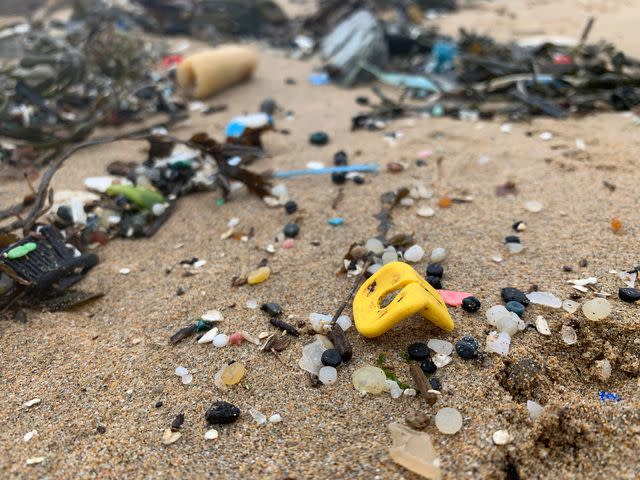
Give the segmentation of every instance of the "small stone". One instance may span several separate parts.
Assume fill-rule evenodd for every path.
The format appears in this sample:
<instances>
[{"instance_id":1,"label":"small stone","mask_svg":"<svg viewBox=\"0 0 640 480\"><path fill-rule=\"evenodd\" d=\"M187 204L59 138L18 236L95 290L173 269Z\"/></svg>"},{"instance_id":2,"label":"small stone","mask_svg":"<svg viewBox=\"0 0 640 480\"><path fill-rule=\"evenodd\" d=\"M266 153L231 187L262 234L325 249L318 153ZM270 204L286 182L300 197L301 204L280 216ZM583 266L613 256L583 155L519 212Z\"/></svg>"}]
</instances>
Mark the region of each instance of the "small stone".
<instances>
[{"instance_id":1,"label":"small stone","mask_svg":"<svg viewBox=\"0 0 640 480\"><path fill-rule=\"evenodd\" d=\"M438 411L435 417L435 425L441 433L448 434L455 434L461 429L463 420L461 414L456 408L446 407Z\"/></svg>"},{"instance_id":2,"label":"small stone","mask_svg":"<svg viewBox=\"0 0 640 480\"><path fill-rule=\"evenodd\" d=\"M434 249L433 249L431 253L430 260L431 263L439 263L445 260L445 259L447 255L447 251L445 248L439 247Z\"/></svg>"},{"instance_id":3,"label":"small stone","mask_svg":"<svg viewBox=\"0 0 640 480\"><path fill-rule=\"evenodd\" d=\"M553 294L549 292L542 292L537 291L526 294L526 296L531 303L540 305L545 306L551 308L561 308L562 304L562 300Z\"/></svg>"},{"instance_id":4,"label":"small stone","mask_svg":"<svg viewBox=\"0 0 640 480\"><path fill-rule=\"evenodd\" d=\"M319 380L324 384L328 385L333 384L337 381L337 369L332 366L325 366L320 369L318 375Z\"/></svg>"},{"instance_id":5,"label":"small stone","mask_svg":"<svg viewBox=\"0 0 640 480\"><path fill-rule=\"evenodd\" d=\"M596 373L598 378L603 381L607 381L610 377L612 372L612 368L611 363L606 359L602 359L604 360L599 360L595 362Z\"/></svg>"},{"instance_id":6,"label":"small stone","mask_svg":"<svg viewBox=\"0 0 640 480\"><path fill-rule=\"evenodd\" d=\"M477 298L473 296L469 296L469 297L464 298L462 302L462 309L466 311L471 313L476 312L480 309L481 305L481 302Z\"/></svg>"},{"instance_id":7,"label":"small stone","mask_svg":"<svg viewBox=\"0 0 640 480\"><path fill-rule=\"evenodd\" d=\"M326 349L322 354L321 359L322 365L337 368L342 362L342 358L338 350L334 349Z\"/></svg>"},{"instance_id":8,"label":"small stone","mask_svg":"<svg viewBox=\"0 0 640 480\"><path fill-rule=\"evenodd\" d=\"M509 334L505 332L491 332L488 336L486 342L486 350L490 352L496 353L500 355L508 355L511 341L511 338Z\"/></svg>"},{"instance_id":9,"label":"small stone","mask_svg":"<svg viewBox=\"0 0 640 480\"><path fill-rule=\"evenodd\" d=\"M421 361L430 358L429 349L428 345L422 342L416 342L408 346L407 351L408 355L412 360Z\"/></svg>"},{"instance_id":10,"label":"small stone","mask_svg":"<svg viewBox=\"0 0 640 480\"><path fill-rule=\"evenodd\" d=\"M528 211L534 213L539 213L543 208L543 204L537 201L529 201L525 203L524 208Z\"/></svg>"},{"instance_id":11,"label":"small stone","mask_svg":"<svg viewBox=\"0 0 640 480\"><path fill-rule=\"evenodd\" d=\"M543 335L551 335L551 331L550 330L547 322L544 318L543 316L537 316L535 323L536 328L539 333Z\"/></svg>"},{"instance_id":12,"label":"small stone","mask_svg":"<svg viewBox=\"0 0 640 480\"><path fill-rule=\"evenodd\" d=\"M192 383L193 378L191 374L187 374L183 376L182 375L181 380L182 384L187 385L191 383Z\"/></svg>"},{"instance_id":13,"label":"small stone","mask_svg":"<svg viewBox=\"0 0 640 480\"><path fill-rule=\"evenodd\" d=\"M426 280L434 289L438 290L442 289L441 277L427 276Z\"/></svg>"},{"instance_id":14,"label":"small stone","mask_svg":"<svg viewBox=\"0 0 640 480\"><path fill-rule=\"evenodd\" d=\"M267 418L264 414L257 410L253 408L251 408L247 411L258 425L262 425L266 423L267 422Z\"/></svg>"},{"instance_id":15,"label":"small stone","mask_svg":"<svg viewBox=\"0 0 640 480\"><path fill-rule=\"evenodd\" d=\"M431 358L429 358L423 361L422 361L420 365L422 370L425 374L432 374L436 372L437 371L437 367L436 365Z\"/></svg>"},{"instance_id":16,"label":"small stone","mask_svg":"<svg viewBox=\"0 0 640 480\"><path fill-rule=\"evenodd\" d=\"M258 304L257 300L253 299L250 299L245 302L245 307L248 309L256 309L258 308Z\"/></svg>"},{"instance_id":17,"label":"small stone","mask_svg":"<svg viewBox=\"0 0 640 480\"><path fill-rule=\"evenodd\" d=\"M479 344L475 338L471 336L465 336L455 344L455 348L458 355L462 358L466 360L471 359L477 357L477 352L479 348Z\"/></svg>"},{"instance_id":18,"label":"small stone","mask_svg":"<svg viewBox=\"0 0 640 480\"><path fill-rule=\"evenodd\" d=\"M270 275L271 271L268 266L264 266L257 269L249 273L247 277L247 284L254 285L262 283L268 279Z\"/></svg>"},{"instance_id":19,"label":"small stone","mask_svg":"<svg viewBox=\"0 0 640 480\"><path fill-rule=\"evenodd\" d=\"M450 355L453 351L453 344L447 341L438 339L430 339L427 345L430 349L437 353L444 355ZM416 360L422 360L421 358Z\"/></svg>"},{"instance_id":20,"label":"small stone","mask_svg":"<svg viewBox=\"0 0 640 480\"><path fill-rule=\"evenodd\" d=\"M575 313L581 305L579 303L572 300L567 299L562 302L562 309L569 313Z\"/></svg>"},{"instance_id":21,"label":"small stone","mask_svg":"<svg viewBox=\"0 0 640 480\"><path fill-rule=\"evenodd\" d=\"M429 276L434 277L442 277L444 273L444 269L442 265L438 264L430 263L427 267L426 272L426 276L429 277Z\"/></svg>"},{"instance_id":22,"label":"small stone","mask_svg":"<svg viewBox=\"0 0 640 480\"><path fill-rule=\"evenodd\" d=\"M296 202L292 200L290 200L285 203L284 207L287 214L291 214L295 213L298 209L298 206Z\"/></svg>"},{"instance_id":23,"label":"small stone","mask_svg":"<svg viewBox=\"0 0 640 480\"><path fill-rule=\"evenodd\" d=\"M507 430L499 430L495 432L494 432L492 436L493 442L497 445L505 445L509 443L513 440L513 438L509 433Z\"/></svg>"},{"instance_id":24,"label":"small stone","mask_svg":"<svg viewBox=\"0 0 640 480\"><path fill-rule=\"evenodd\" d=\"M174 419L171 423L170 429L174 432L179 431L184 422L184 414L180 412Z\"/></svg>"},{"instance_id":25,"label":"small stone","mask_svg":"<svg viewBox=\"0 0 640 480\"><path fill-rule=\"evenodd\" d=\"M435 377L433 377L429 379L429 382L433 390L440 391L442 388L442 384L439 378Z\"/></svg>"},{"instance_id":26,"label":"small stone","mask_svg":"<svg viewBox=\"0 0 640 480\"><path fill-rule=\"evenodd\" d=\"M392 173L398 173L403 171L404 167L401 163L397 162L388 162L386 168L387 166L387 171L388 171Z\"/></svg>"},{"instance_id":27,"label":"small stone","mask_svg":"<svg viewBox=\"0 0 640 480\"><path fill-rule=\"evenodd\" d=\"M219 434L217 430L215 429L209 429L211 430L207 430L204 435L204 438L208 440L214 440L218 438L219 436Z\"/></svg>"},{"instance_id":28,"label":"small stone","mask_svg":"<svg viewBox=\"0 0 640 480\"><path fill-rule=\"evenodd\" d=\"M239 408L232 404L224 401L215 401L205 414L205 418L209 424L226 424L235 422L239 418L240 414Z\"/></svg>"},{"instance_id":29,"label":"small stone","mask_svg":"<svg viewBox=\"0 0 640 480\"><path fill-rule=\"evenodd\" d=\"M28 442L32 440L32 438L38 435L38 434L37 430L33 430L26 433L25 434L23 438L24 442Z\"/></svg>"},{"instance_id":30,"label":"small stone","mask_svg":"<svg viewBox=\"0 0 640 480\"><path fill-rule=\"evenodd\" d=\"M425 253L424 249L419 245L413 245L407 249L404 253L404 259L408 262L415 263L421 261Z\"/></svg>"},{"instance_id":31,"label":"small stone","mask_svg":"<svg viewBox=\"0 0 640 480\"><path fill-rule=\"evenodd\" d=\"M416 389L412 388L411 388L404 389L403 394L403 395L409 397L413 397L417 395L417 393Z\"/></svg>"},{"instance_id":32,"label":"small stone","mask_svg":"<svg viewBox=\"0 0 640 480\"><path fill-rule=\"evenodd\" d=\"M451 356L438 353L433 356L432 359L434 363L438 368L442 368L452 362L452 358Z\"/></svg>"},{"instance_id":33,"label":"small stone","mask_svg":"<svg viewBox=\"0 0 640 480\"><path fill-rule=\"evenodd\" d=\"M602 320L610 315L612 310L611 305L609 301L603 298L595 298L586 302L582 306L582 310L584 314L589 320L596 321Z\"/></svg>"},{"instance_id":34,"label":"small stone","mask_svg":"<svg viewBox=\"0 0 640 480\"><path fill-rule=\"evenodd\" d=\"M329 137L327 133L320 131L319 131L311 134L310 133L309 140L310 144L317 146L322 146L326 145L329 141Z\"/></svg>"},{"instance_id":35,"label":"small stone","mask_svg":"<svg viewBox=\"0 0 640 480\"><path fill-rule=\"evenodd\" d=\"M46 458L41 456L37 457L31 457L26 460L26 465L32 465L39 464L45 461Z\"/></svg>"},{"instance_id":36,"label":"small stone","mask_svg":"<svg viewBox=\"0 0 640 480\"><path fill-rule=\"evenodd\" d=\"M365 366L354 371L352 375L352 382L356 390L367 393L378 394L382 392L385 386L386 376L383 370L377 367L371 366Z\"/></svg>"},{"instance_id":37,"label":"small stone","mask_svg":"<svg viewBox=\"0 0 640 480\"><path fill-rule=\"evenodd\" d=\"M368 251L373 253L377 255L381 255L384 251L384 247L383 243L379 240L375 238L370 238L372 239L367 240L364 246Z\"/></svg>"},{"instance_id":38,"label":"small stone","mask_svg":"<svg viewBox=\"0 0 640 480\"><path fill-rule=\"evenodd\" d=\"M421 411L415 411L408 414L405 418L405 422L412 428L419 430L423 430L429 425L430 421L430 417L425 413Z\"/></svg>"},{"instance_id":39,"label":"small stone","mask_svg":"<svg viewBox=\"0 0 640 480\"><path fill-rule=\"evenodd\" d=\"M283 312L282 306L280 304L273 302L269 302L262 304L261 309L263 311L269 315L271 317L276 317L282 314Z\"/></svg>"},{"instance_id":40,"label":"small stone","mask_svg":"<svg viewBox=\"0 0 640 480\"><path fill-rule=\"evenodd\" d=\"M526 404L529 414L529 418L534 421L538 418L539 418L542 413L544 408L540 404L536 402L528 399Z\"/></svg>"},{"instance_id":41,"label":"small stone","mask_svg":"<svg viewBox=\"0 0 640 480\"><path fill-rule=\"evenodd\" d=\"M99 425L96 429L96 431L100 434L102 434L106 433L106 427L102 425Z\"/></svg>"},{"instance_id":42,"label":"small stone","mask_svg":"<svg viewBox=\"0 0 640 480\"><path fill-rule=\"evenodd\" d=\"M353 324L351 318L345 315L341 315L336 321L337 324L341 327L343 331L347 331L352 325Z\"/></svg>"},{"instance_id":43,"label":"small stone","mask_svg":"<svg viewBox=\"0 0 640 480\"><path fill-rule=\"evenodd\" d=\"M365 178L362 176L357 174L353 174L353 176L351 177L354 183L358 185L361 185L365 183Z\"/></svg>"},{"instance_id":44,"label":"small stone","mask_svg":"<svg viewBox=\"0 0 640 480\"><path fill-rule=\"evenodd\" d=\"M182 434L178 431L175 432L168 428L164 430L162 438L162 443L165 445L169 445L174 443L181 438Z\"/></svg>"},{"instance_id":45,"label":"small stone","mask_svg":"<svg viewBox=\"0 0 640 480\"><path fill-rule=\"evenodd\" d=\"M276 413L276 414L271 415L268 419L269 422L272 423L278 423L282 422L282 418L280 414Z\"/></svg>"},{"instance_id":46,"label":"small stone","mask_svg":"<svg viewBox=\"0 0 640 480\"><path fill-rule=\"evenodd\" d=\"M426 207L422 207L417 210L416 214L421 217L425 217L425 218L434 216L436 211L432 208L427 206Z\"/></svg>"},{"instance_id":47,"label":"small stone","mask_svg":"<svg viewBox=\"0 0 640 480\"><path fill-rule=\"evenodd\" d=\"M220 348L227 346L229 342L229 338L226 334L222 333L221 333L217 335L216 335L213 340L212 342L215 347Z\"/></svg>"},{"instance_id":48,"label":"small stone","mask_svg":"<svg viewBox=\"0 0 640 480\"><path fill-rule=\"evenodd\" d=\"M526 295L521 291L515 288L511 287L501 288L501 295L505 303L512 301L520 302L524 307L528 306L530 302Z\"/></svg>"},{"instance_id":49,"label":"small stone","mask_svg":"<svg viewBox=\"0 0 640 480\"><path fill-rule=\"evenodd\" d=\"M523 306L520 302L514 301L508 301L505 306L508 311L515 313L519 316L520 316L524 313L525 309L524 304Z\"/></svg>"},{"instance_id":50,"label":"small stone","mask_svg":"<svg viewBox=\"0 0 640 480\"><path fill-rule=\"evenodd\" d=\"M626 302L633 303L640 300L640 290L633 288L619 288L618 296L621 300Z\"/></svg>"},{"instance_id":51,"label":"small stone","mask_svg":"<svg viewBox=\"0 0 640 480\"><path fill-rule=\"evenodd\" d=\"M127 268L121 268L119 271L120 274L123 275L128 275L131 271L131 269Z\"/></svg>"},{"instance_id":52,"label":"small stone","mask_svg":"<svg viewBox=\"0 0 640 480\"><path fill-rule=\"evenodd\" d=\"M572 327L568 326L562 326L561 331L561 337L565 344L570 345L577 343L577 335L575 331Z\"/></svg>"},{"instance_id":53,"label":"small stone","mask_svg":"<svg viewBox=\"0 0 640 480\"><path fill-rule=\"evenodd\" d=\"M35 398L33 399L28 401L24 403L23 402L23 406L26 408L29 408L33 406L37 405L41 403L41 399L39 398Z\"/></svg>"}]
</instances>

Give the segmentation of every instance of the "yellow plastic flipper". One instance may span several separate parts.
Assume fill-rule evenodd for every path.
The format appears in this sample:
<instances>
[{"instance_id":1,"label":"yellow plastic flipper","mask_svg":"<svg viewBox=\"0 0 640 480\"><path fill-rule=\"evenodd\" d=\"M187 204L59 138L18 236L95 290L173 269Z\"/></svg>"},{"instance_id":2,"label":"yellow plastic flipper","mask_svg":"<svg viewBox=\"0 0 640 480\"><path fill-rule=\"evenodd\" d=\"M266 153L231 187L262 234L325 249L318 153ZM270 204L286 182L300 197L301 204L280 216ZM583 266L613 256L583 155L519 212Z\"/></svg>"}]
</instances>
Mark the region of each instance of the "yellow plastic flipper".
<instances>
[{"instance_id":1,"label":"yellow plastic flipper","mask_svg":"<svg viewBox=\"0 0 640 480\"><path fill-rule=\"evenodd\" d=\"M381 335L406 318L417 313L444 330L451 331L454 327L453 321L440 295L408 264L401 262L391 262L381 268L361 285L353 301L353 307L355 326L360 334L371 339ZM388 294L398 291L394 299L385 307L380 306L383 300Z\"/></svg>"}]
</instances>

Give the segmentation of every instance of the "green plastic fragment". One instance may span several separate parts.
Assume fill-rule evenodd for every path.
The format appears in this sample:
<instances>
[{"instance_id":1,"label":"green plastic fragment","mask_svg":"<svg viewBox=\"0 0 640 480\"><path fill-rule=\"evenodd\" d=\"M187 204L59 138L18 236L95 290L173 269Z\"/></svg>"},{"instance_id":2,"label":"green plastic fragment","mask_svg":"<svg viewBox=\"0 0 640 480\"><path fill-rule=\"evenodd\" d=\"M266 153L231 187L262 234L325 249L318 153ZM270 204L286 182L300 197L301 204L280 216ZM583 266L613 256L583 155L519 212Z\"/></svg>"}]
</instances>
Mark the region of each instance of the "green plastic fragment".
<instances>
[{"instance_id":1,"label":"green plastic fragment","mask_svg":"<svg viewBox=\"0 0 640 480\"><path fill-rule=\"evenodd\" d=\"M216 200L216 206L220 206L224 205L225 201L224 198L219 198L217 199Z\"/></svg>"},{"instance_id":2,"label":"green plastic fragment","mask_svg":"<svg viewBox=\"0 0 640 480\"><path fill-rule=\"evenodd\" d=\"M3 256L8 259L17 259L25 256L29 253L37 249L37 244L33 242L29 242L22 245L17 246L6 252L4 252Z\"/></svg>"},{"instance_id":3,"label":"green plastic fragment","mask_svg":"<svg viewBox=\"0 0 640 480\"><path fill-rule=\"evenodd\" d=\"M196 326L196 332L198 332L208 330L210 329L210 326L203 320L201 319L197 321Z\"/></svg>"},{"instance_id":4,"label":"green plastic fragment","mask_svg":"<svg viewBox=\"0 0 640 480\"><path fill-rule=\"evenodd\" d=\"M142 187L127 185L112 185L106 189L107 195L112 196L122 195L141 209L151 209L156 203L164 203L165 201L164 197L159 193Z\"/></svg>"}]
</instances>

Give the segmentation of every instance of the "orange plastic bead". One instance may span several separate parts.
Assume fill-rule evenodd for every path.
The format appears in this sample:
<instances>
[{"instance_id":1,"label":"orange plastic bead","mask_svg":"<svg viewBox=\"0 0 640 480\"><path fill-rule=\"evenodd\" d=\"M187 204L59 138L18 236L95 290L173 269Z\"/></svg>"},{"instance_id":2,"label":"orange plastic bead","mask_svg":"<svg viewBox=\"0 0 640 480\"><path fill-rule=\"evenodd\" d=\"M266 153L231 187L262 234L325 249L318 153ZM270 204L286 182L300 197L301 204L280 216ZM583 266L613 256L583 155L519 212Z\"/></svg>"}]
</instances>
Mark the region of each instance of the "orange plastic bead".
<instances>
[{"instance_id":1,"label":"orange plastic bead","mask_svg":"<svg viewBox=\"0 0 640 480\"><path fill-rule=\"evenodd\" d=\"M623 223L618 217L613 217L615 218L612 218L610 223L611 227L615 234L616 233L617 233L622 229Z\"/></svg>"},{"instance_id":2,"label":"orange plastic bead","mask_svg":"<svg viewBox=\"0 0 640 480\"><path fill-rule=\"evenodd\" d=\"M449 208L452 204L452 200L450 197L446 196L441 196L438 202L439 207L442 208Z\"/></svg>"}]
</instances>

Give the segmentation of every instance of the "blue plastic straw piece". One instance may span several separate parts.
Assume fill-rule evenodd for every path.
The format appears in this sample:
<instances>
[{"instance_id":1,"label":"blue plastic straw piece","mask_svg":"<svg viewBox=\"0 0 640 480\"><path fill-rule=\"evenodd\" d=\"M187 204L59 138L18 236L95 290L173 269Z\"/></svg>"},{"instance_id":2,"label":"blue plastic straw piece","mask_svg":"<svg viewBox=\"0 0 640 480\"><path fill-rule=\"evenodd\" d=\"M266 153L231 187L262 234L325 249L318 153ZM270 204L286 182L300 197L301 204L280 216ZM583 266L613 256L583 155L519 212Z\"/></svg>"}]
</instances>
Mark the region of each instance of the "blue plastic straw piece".
<instances>
[{"instance_id":1,"label":"blue plastic straw piece","mask_svg":"<svg viewBox=\"0 0 640 480\"><path fill-rule=\"evenodd\" d=\"M276 178L288 178L300 176L313 175L327 174L347 172L377 172L379 168L377 164L361 164L359 165L353 165L329 167L314 169L286 170L284 171L274 172L272 176Z\"/></svg>"}]
</instances>

